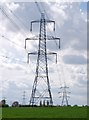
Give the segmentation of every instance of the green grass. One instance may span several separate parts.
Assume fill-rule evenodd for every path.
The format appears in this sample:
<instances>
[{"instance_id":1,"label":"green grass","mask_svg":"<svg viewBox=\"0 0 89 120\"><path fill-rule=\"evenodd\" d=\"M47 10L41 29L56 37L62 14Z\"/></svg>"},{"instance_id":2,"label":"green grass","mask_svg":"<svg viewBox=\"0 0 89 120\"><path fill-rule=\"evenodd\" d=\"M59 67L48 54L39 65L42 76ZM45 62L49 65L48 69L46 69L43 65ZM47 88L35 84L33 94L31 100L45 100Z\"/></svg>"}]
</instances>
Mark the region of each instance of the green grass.
<instances>
[{"instance_id":1,"label":"green grass","mask_svg":"<svg viewBox=\"0 0 89 120\"><path fill-rule=\"evenodd\" d=\"M2 114L3 118L86 118L87 116L87 107L42 107L26 108L27 107L23 108L25 107L19 108L21 107L16 108L12 108L12 107L10 108L3 108L2 110Z\"/></svg>"},{"instance_id":2,"label":"green grass","mask_svg":"<svg viewBox=\"0 0 89 120\"><path fill-rule=\"evenodd\" d=\"M0 120L2 117L2 108L0 108Z\"/></svg>"}]
</instances>

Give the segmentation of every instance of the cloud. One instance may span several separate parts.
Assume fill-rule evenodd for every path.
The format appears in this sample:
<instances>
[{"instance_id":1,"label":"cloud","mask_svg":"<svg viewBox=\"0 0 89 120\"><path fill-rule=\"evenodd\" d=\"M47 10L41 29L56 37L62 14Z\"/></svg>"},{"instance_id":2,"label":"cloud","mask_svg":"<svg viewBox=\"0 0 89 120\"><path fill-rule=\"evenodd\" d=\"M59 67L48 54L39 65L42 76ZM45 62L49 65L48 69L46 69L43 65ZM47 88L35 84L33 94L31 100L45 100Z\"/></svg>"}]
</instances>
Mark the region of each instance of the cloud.
<instances>
[{"instance_id":1,"label":"cloud","mask_svg":"<svg viewBox=\"0 0 89 120\"><path fill-rule=\"evenodd\" d=\"M62 49L71 48L78 50L86 50L87 44L87 21L86 23L87 13L85 11L83 12L84 14L83 16L81 10L80 12L80 7L79 7L81 3L76 3L78 2L72 3L62 3L58 2L58 3L51 4L51 8L50 6L49 8L50 4L48 4L48 8L45 4L47 12L50 16L49 15L49 19L53 18L55 20L56 24L56 31L59 31L57 32L56 32L56 36L60 37L61 39L61 45ZM52 9L53 11L54 9L54 15L50 14L49 12L53 13ZM60 12L61 11L64 13L59 14ZM51 45L49 44L50 47L49 47L51 50ZM52 34L52 33L53 32L49 33ZM80 35L81 33L81 37ZM51 44L53 44L52 42Z\"/></svg>"},{"instance_id":2,"label":"cloud","mask_svg":"<svg viewBox=\"0 0 89 120\"><path fill-rule=\"evenodd\" d=\"M10 2L12 3L7 4L9 3L6 4L7 7L13 11L17 10L19 8L19 4L18 3Z\"/></svg>"},{"instance_id":3,"label":"cloud","mask_svg":"<svg viewBox=\"0 0 89 120\"><path fill-rule=\"evenodd\" d=\"M85 56L79 55L81 56L73 55L65 55L67 56L63 56L63 61L67 64L86 64L87 62L86 58L83 57Z\"/></svg>"}]
</instances>

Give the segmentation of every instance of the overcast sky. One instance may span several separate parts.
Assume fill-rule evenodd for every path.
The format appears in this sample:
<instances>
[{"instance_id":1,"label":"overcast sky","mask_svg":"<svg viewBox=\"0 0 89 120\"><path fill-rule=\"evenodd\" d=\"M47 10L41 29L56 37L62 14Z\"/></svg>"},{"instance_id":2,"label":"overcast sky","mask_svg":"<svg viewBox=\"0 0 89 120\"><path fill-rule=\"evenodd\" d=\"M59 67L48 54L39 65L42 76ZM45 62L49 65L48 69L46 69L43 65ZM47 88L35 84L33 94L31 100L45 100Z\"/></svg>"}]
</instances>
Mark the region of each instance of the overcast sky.
<instances>
[{"instance_id":1,"label":"overcast sky","mask_svg":"<svg viewBox=\"0 0 89 120\"><path fill-rule=\"evenodd\" d=\"M53 40L53 42L49 41L47 43L47 50L50 51L57 52L58 56L58 62L56 65L55 60L55 56L53 57L49 57L48 62L49 72L49 76L51 88L53 99L54 104L61 104L61 100L59 97L58 92L61 91L59 87L64 86L64 81L69 88L70 89L67 90L71 92L69 102L69 104L74 105L76 104L81 105L86 105L87 103L87 3L81 2L51 2L51 3L47 1L47 2L38 3L43 13L43 7L46 11L48 16L50 20L55 20L56 24L56 29L55 34L52 30L52 25L48 26L47 27L47 34L51 35L51 34L55 35L56 33L56 36L61 38L61 47L60 51ZM38 26L34 26L33 33L30 33L30 24L31 20L36 20L40 19L41 16L39 12L35 3L33 2L11 2L9 3L1 3L0 8L0 75L0 88L1 86L0 92L0 94L2 90L2 97L6 99L8 104L12 104L12 102L17 100L21 103L22 103L22 99L23 91L26 91L26 103L28 104L30 99L31 91L35 76L36 61L37 57L30 57L30 63L28 64L26 63L27 59L27 52L30 52L37 51L38 47L38 42L30 41L27 46L27 50L24 49L24 42L25 38L30 37L33 35L37 35L39 31ZM1 97L0 95L0 99L2 99ZM2 12L1 10L2 7Z\"/></svg>"}]
</instances>

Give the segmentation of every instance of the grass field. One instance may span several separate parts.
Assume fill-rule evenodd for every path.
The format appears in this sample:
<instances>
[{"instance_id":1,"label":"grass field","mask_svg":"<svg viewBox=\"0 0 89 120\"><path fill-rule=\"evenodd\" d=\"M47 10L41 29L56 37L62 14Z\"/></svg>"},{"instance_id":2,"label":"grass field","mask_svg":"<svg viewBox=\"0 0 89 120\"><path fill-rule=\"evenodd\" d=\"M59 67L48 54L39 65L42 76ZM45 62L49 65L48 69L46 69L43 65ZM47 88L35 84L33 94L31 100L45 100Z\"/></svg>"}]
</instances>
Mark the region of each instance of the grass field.
<instances>
[{"instance_id":1,"label":"grass field","mask_svg":"<svg viewBox=\"0 0 89 120\"><path fill-rule=\"evenodd\" d=\"M0 108L0 120L1 120L2 116L2 108Z\"/></svg>"},{"instance_id":2,"label":"grass field","mask_svg":"<svg viewBox=\"0 0 89 120\"><path fill-rule=\"evenodd\" d=\"M9 107L11 108L3 108L2 111L2 117L5 118L86 118L87 116L87 107L35 107L31 108L30 106L30 108L24 107L26 108L22 107L15 108Z\"/></svg>"}]
</instances>

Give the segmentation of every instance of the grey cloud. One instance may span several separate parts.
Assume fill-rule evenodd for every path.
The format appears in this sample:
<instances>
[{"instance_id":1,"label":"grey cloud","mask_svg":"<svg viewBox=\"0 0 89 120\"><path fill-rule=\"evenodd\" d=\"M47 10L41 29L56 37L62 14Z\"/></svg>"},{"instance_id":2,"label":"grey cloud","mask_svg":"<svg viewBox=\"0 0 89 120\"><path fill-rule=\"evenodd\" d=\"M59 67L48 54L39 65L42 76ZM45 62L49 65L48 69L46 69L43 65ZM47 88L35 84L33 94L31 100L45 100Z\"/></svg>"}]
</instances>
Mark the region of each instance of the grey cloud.
<instances>
[{"instance_id":1,"label":"grey cloud","mask_svg":"<svg viewBox=\"0 0 89 120\"><path fill-rule=\"evenodd\" d=\"M80 56L76 55L66 55L62 57L64 58L63 59L64 63L69 64L86 64L87 62L87 60L83 57L85 56L79 55Z\"/></svg>"},{"instance_id":2,"label":"grey cloud","mask_svg":"<svg viewBox=\"0 0 89 120\"><path fill-rule=\"evenodd\" d=\"M86 50L87 48L87 36L86 38L87 34L87 24L82 18L81 11L80 13L79 8L77 9L76 10L75 3L72 4L72 9L68 8L64 10L66 11L63 11L67 14L68 18L69 19L65 20L63 26L62 24L60 28L58 23L56 28L58 32L57 31L57 36L58 34L61 38L61 46L63 49L67 49L65 48L70 47L77 50ZM60 15L59 17L59 22L60 20ZM77 7L77 2L76 5ZM56 21L58 21L57 19ZM73 43L74 41L74 45ZM76 45L75 43L76 41Z\"/></svg>"},{"instance_id":3,"label":"grey cloud","mask_svg":"<svg viewBox=\"0 0 89 120\"><path fill-rule=\"evenodd\" d=\"M80 84L84 86L87 85L87 80L86 79L84 80L83 81L82 76L80 81L79 79Z\"/></svg>"}]
</instances>

